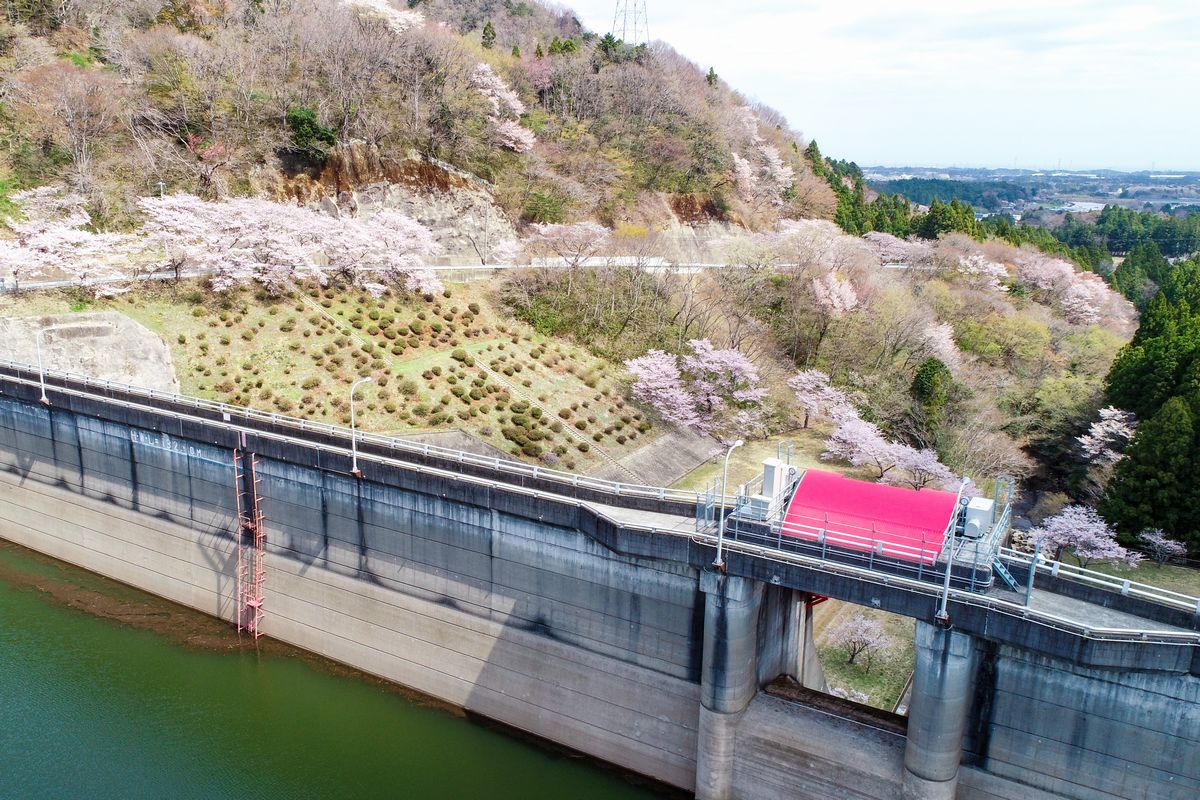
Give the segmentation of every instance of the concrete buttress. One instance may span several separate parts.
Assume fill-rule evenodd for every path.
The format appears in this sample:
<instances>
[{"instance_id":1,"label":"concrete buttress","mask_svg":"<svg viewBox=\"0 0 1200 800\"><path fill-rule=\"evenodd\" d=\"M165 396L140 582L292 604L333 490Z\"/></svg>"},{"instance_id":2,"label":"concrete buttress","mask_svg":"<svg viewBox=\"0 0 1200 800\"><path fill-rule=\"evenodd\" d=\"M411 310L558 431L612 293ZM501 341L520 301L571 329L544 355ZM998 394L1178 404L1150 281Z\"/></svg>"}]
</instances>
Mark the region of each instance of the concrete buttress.
<instances>
[{"instance_id":1,"label":"concrete buttress","mask_svg":"<svg viewBox=\"0 0 1200 800\"><path fill-rule=\"evenodd\" d=\"M918 621L916 625L916 660L909 713L908 734L904 757L903 796L905 800L953 800L956 794L963 737L972 700L976 653L972 636Z\"/></svg>"},{"instance_id":2,"label":"concrete buttress","mask_svg":"<svg viewBox=\"0 0 1200 800\"><path fill-rule=\"evenodd\" d=\"M757 691L758 624L764 586L757 582L705 570L700 579L705 598L700 716L697 752L696 795L701 800L729 800L734 797L734 771L737 723Z\"/></svg>"}]
</instances>

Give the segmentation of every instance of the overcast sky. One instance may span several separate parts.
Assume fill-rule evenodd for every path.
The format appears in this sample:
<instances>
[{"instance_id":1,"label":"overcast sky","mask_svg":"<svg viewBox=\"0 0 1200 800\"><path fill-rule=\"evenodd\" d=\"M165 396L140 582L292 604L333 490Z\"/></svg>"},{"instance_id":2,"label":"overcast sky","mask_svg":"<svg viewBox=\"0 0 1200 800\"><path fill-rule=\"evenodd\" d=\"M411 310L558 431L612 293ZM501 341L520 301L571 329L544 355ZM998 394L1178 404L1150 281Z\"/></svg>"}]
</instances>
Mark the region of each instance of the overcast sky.
<instances>
[{"instance_id":1,"label":"overcast sky","mask_svg":"<svg viewBox=\"0 0 1200 800\"><path fill-rule=\"evenodd\" d=\"M781 111L806 138L816 138L824 153L857 161L860 165L971 166L1089 169L1200 169L1200 0L1115 1L1111 0L682 0L647 0L651 38L665 40L704 68L711 66L736 89ZM566 0L588 27L602 34L611 30L616 0Z\"/></svg>"}]
</instances>

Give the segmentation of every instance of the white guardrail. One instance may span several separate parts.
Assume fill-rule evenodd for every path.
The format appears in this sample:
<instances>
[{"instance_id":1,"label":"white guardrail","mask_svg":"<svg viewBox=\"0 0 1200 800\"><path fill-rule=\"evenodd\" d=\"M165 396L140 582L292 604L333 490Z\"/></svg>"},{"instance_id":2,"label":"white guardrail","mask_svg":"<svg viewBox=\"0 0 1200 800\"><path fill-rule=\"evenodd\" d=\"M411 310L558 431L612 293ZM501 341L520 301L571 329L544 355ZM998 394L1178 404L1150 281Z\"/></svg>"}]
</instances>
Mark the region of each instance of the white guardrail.
<instances>
[{"instance_id":1,"label":"white guardrail","mask_svg":"<svg viewBox=\"0 0 1200 800\"><path fill-rule=\"evenodd\" d=\"M504 474L550 481L622 497L635 497L687 503L694 507L700 498L697 492L660 487L611 481L501 458L485 456L454 449L392 437L356 431L355 438L359 445L372 444L397 452L436 457L495 471ZM291 417L169 392L144 388L67 372L47 369L44 373L48 380L58 379L102 390L115 391L152 401L163 401L220 414L224 422L237 418L282 426L300 431L321 433L351 440L350 428ZM37 366L0 359L0 367L21 373L20 382L38 384L39 374ZM734 498L724 497L724 504L734 506Z\"/></svg>"},{"instance_id":2,"label":"white guardrail","mask_svg":"<svg viewBox=\"0 0 1200 800\"><path fill-rule=\"evenodd\" d=\"M1116 592L1124 596L1134 597L1200 614L1200 598L1111 575L1058 561L1054 561L1038 556L1037 573L1057 578L1062 578ZM1032 555L1002 546L997 557L1009 564L1016 564L1027 570L1032 560Z\"/></svg>"}]
</instances>

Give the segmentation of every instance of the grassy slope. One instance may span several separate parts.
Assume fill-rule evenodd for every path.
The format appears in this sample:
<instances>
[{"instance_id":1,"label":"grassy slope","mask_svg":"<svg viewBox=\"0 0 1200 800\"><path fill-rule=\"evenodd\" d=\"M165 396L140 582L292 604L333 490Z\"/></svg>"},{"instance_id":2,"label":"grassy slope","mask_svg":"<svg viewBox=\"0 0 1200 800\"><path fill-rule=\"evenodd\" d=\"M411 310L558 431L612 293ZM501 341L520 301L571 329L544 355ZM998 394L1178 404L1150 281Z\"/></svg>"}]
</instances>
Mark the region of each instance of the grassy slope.
<instances>
[{"instance_id":1,"label":"grassy slope","mask_svg":"<svg viewBox=\"0 0 1200 800\"><path fill-rule=\"evenodd\" d=\"M730 490L761 475L763 459L779 456L788 461L788 448L791 448L790 463L805 468L812 468L838 472L854 478L871 479L870 470L822 461L820 455L830 431L828 427L815 424L808 429L798 429L763 440L749 441L743 446L734 450L730 457L728 478ZM675 488L701 490L722 477L723 459L721 455L699 466L674 483Z\"/></svg>"},{"instance_id":2,"label":"grassy slope","mask_svg":"<svg viewBox=\"0 0 1200 800\"><path fill-rule=\"evenodd\" d=\"M814 630L819 656L830 688L852 689L868 694L868 704L891 711L898 702L913 671L915 658L914 634L915 621L910 618L836 601L829 601L815 607ZM872 657L869 667L865 653L858 656L853 664L848 664L845 650L829 642L829 633L840 618L857 613L880 620L889 643Z\"/></svg>"},{"instance_id":3,"label":"grassy slope","mask_svg":"<svg viewBox=\"0 0 1200 800\"><path fill-rule=\"evenodd\" d=\"M356 292L310 291L322 311L295 299L261 300L248 291L220 300L192 285L150 287L109 300L82 303L68 294L37 293L5 301L0 313L14 316L112 309L126 314L162 336L171 349L183 393L331 423L349 423L348 386L361 375L373 375L375 382L359 389L358 424L365 430L402 434L460 427L514 456L516 448L501 432L513 424L507 402L527 399L545 410L540 420L527 412L530 425L547 437L538 443L545 451L561 450L560 465L585 471L604 462L601 450L616 459L649 442L658 432L638 430L649 420L625 401L625 388L616 369L577 346L541 336L522 324L501 318L490 306L485 285L466 284L453 287L450 299L371 298ZM476 362L473 367L453 359L455 349L465 350ZM371 344L372 352L365 353L350 332ZM469 390L479 389L483 396L472 400ZM492 375L481 369L494 364ZM419 335L407 326L416 322Z\"/></svg>"}]
</instances>

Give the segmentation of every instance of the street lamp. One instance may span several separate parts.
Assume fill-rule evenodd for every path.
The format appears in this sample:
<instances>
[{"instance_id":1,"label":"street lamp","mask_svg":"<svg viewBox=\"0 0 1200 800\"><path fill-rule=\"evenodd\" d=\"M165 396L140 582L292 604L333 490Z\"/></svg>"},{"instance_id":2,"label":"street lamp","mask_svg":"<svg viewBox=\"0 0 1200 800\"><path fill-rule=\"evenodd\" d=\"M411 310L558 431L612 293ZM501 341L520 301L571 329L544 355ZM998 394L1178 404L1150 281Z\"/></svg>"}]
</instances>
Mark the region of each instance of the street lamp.
<instances>
[{"instance_id":1,"label":"street lamp","mask_svg":"<svg viewBox=\"0 0 1200 800\"><path fill-rule=\"evenodd\" d=\"M1030 608L1038 563L1040 558L1041 549L1043 545L1043 536L1036 536L1034 542L1034 549L1031 556L1030 567L1027 581L1024 604L1026 608Z\"/></svg>"},{"instance_id":2,"label":"street lamp","mask_svg":"<svg viewBox=\"0 0 1200 800\"><path fill-rule=\"evenodd\" d=\"M724 522L725 518L725 499L727 495L727 478L729 458L734 449L744 445L744 440L738 439L728 449L724 459L722 483L722 495L719 516L717 551L713 566L724 573L725 567L723 556Z\"/></svg>"},{"instance_id":3,"label":"street lamp","mask_svg":"<svg viewBox=\"0 0 1200 800\"><path fill-rule=\"evenodd\" d=\"M954 508L954 515L946 542L947 563L945 573L943 592L939 609L935 617L936 621L943 627L949 628L948 598L950 589L951 572L954 550L954 537L958 516L961 512L960 502L964 491L970 482L970 478L963 476L957 495Z\"/></svg>"},{"instance_id":4,"label":"street lamp","mask_svg":"<svg viewBox=\"0 0 1200 800\"><path fill-rule=\"evenodd\" d=\"M351 473L357 478L361 478L361 474L357 464L357 448L356 444L357 440L356 425L355 402L355 394L357 389L360 385L373 381L372 377L368 376L360 379L351 385L349 398L351 417L351 436L352 468Z\"/></svg>"}]
</instances>

